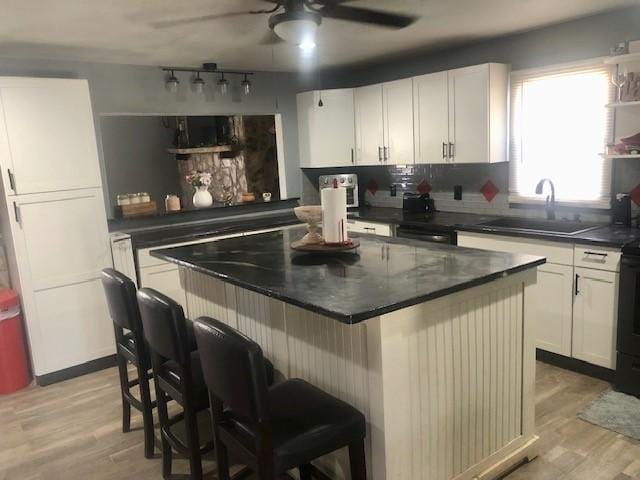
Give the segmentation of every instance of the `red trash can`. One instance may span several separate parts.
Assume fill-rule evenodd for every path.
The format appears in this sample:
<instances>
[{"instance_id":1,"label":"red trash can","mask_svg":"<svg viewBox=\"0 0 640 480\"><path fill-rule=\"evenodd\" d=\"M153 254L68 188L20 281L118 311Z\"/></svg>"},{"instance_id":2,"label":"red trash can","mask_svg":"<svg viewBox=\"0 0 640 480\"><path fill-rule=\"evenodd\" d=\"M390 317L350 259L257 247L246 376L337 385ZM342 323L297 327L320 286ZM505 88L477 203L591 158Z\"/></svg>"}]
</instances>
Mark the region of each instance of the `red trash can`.
<instances>
[{"instance_id":1,"label":"red trash can","mask_svg":"<svg viewBox=\"0 0 640 480\"><path fill-rule=\"evenodd\" d=\"M0 292L0 394L12 393L27 386L31 380L22 320L18 295L15 291L3 288Z\"/></svg>"}]
</instances>

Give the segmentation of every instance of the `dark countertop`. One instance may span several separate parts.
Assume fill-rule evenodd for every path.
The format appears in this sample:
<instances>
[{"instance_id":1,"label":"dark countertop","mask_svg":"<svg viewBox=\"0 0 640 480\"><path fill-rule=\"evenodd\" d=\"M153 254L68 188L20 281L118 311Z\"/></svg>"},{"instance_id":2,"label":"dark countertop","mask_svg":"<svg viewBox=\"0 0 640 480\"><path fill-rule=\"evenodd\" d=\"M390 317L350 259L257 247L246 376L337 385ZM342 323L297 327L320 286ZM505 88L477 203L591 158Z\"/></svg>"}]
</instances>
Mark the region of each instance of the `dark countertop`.
<instances>
[{"instance_id":1,"label":"dark countertop","mask_svg":"<svg viewBox=\"0 0 640 480\"><path fill-rule=\"evenodd\" d=\"M131 236L133 247L137 249L153 247L188 241L225 234L291 225L300 223L291 210L281 210L271 213L265 213L257 215L246 215L231 217L225 217L206 222L190 223L175 225L165 225L158 227L128 230L124 229L120 231Z\"/></svg>"},{"instance_id":2,"label":"dark countertop","mask_svg":"<svg viewBox=\"0 0 640 480\"><path fill-rule=\"evenodd\" d=\"M400 225L407 225L425 227L431 226L438 229L442 229L454 231L458 225L473 225L490 221L499 217L477 214L449 212L443 212L437 211L431 214L402 212L402 209L386 207L364 207L347 212L349 218L381 223Z\"/></svg>"},{"instance_id":3,"label":"dark countertop","mask_svg":"<svg viewBox=\"0 0 640 480\"><path fill-rule=\"evenodd\" d=\"M613 225L605 225L596 229L573 235L554 233L544 233L521 230L505 229L484 226L481 224L501 217L476 214L448 212L436 212L430 215L407 213L398 208L376 207L365 207L349 213L349 217L374 222L386 223L398 225L410 225L438 229L473 232L572 243L616 248L620 248L629 243L640 239L640 229L636 228Z\"/></svg>"},{"instance_id":4,"label":"dark countertop","mask_svg":"<svg viewBox=\"0 0 640 480\"><path fill-rule=\"evenodd\" d=\"M529 255L487 251L401 239L392 239L358 234L361 244L357 252L335 256L313 256L291 250L290 243L302 237L307 229L301 227L245 237L232 238L219 241L153 251L152 255L239 286L330 317L344 323L351 324L489 282L507 275L543 264L546 259Z\"/></svg>"},{"instance_id":5,"label":"dark countertop","mask_svg":"<svg viewBox=\"0 0 640 480\"><path fill-rule=\"evenodd\" d=\"M529 238L543 240L616 248L621 248L625 245L634 241L640 239L640 229L614 225L605 225L599 228L572 235L557 233L546 233L512 229L504 230L498 227L488 227L480 225L462 225L457 227L458 231L482 233L524 238Z\"/></svg>"}]
</instances>

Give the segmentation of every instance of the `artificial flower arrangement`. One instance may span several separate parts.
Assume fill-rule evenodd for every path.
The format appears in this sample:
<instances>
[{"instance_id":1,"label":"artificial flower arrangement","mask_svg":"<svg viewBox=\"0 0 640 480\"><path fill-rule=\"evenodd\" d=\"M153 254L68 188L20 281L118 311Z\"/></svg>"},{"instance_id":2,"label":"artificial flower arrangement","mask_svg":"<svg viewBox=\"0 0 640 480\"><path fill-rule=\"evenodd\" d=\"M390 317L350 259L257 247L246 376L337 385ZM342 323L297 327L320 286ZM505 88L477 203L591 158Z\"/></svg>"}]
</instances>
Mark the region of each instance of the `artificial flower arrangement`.
<instances>
[{"instance_id":1,"label":"artificial flower arrangement","mask_svg":"<svg viewBox=\"0 0 640 480\"><path fill-rule=\"evenodd\" d=\"M207 172L203 172L194 170L190 174L186 176L187 183L195 187L207 187L211 185L212 181L212 177L211 173Z\"/></svg>"}]
</instances>

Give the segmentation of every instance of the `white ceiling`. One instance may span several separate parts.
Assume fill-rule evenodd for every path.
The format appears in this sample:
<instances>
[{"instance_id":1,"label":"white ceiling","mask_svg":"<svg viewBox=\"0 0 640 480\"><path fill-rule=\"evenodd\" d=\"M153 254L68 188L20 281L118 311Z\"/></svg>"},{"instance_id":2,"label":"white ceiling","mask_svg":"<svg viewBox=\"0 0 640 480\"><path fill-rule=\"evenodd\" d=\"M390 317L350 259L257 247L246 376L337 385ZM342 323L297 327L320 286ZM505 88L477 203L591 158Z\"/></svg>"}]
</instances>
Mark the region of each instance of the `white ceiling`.
<instances>
[{"instance_id":1,"label":"white ceiling","mask_svg":"<svg viewBox=\"0 0 640 480\"><path fill-rule=\"evenodd\" d=\"M217 61L220 67L259 70L295 70L307 67L310 61L322 66L334 66L360 62L411 50L440 48L557 23L619 7L638 4L638 0L364 0L348 3L352 5L418 14L422 18L410 27L397 31L328 19L320 27L315 60L301 60L299 49L285 45L272 46L258 45L267 31L267 15L245 15L162 29L154 28L152 22L204 15L267 8L272 5L260 0L16 0L2 0L2 13L0 17L0 57L46 58L146 65L197 65L205 61Z\"/></svg>"}]
</instances>

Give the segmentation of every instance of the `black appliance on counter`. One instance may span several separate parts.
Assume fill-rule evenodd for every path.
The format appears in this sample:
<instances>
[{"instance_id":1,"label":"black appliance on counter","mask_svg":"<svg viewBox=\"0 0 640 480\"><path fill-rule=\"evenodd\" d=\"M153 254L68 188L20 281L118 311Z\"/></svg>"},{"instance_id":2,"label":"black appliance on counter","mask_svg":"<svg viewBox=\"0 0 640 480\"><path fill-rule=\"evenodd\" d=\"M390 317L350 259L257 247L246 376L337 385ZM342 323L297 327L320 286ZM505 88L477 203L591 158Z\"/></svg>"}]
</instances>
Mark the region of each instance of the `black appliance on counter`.
<instances>
[{"instance_id":1,"label":"black appliance on counter","mask_svg":"<svg viewBox=\"0 0 640 480\"><path fill-rule=\"evenodd\" d=\"M631 206L631 200L629 194L616 194L616 195L612 203L612 219L614 224L618 225L622 225L630 227L632 223Z\"/></svg>"},{"instance_id":2,"label":"black appliance on counter","mask_svg":"<svg viewBox=\"0 0 640 480\"><path fill-rule=\"evenodd\" d=\"M620 266L620 276L618 306L617 361L615 381L615 386L619 391L640 397L640 241L635 241L623 247Z\"/></svg>"},{"instance_id":3,"label":"black appliance on counter","mask_svg":"<svg viewBox=\"0 0 640 480\"><path fill-rule=\"evenodd\" d=\"M403 195L403 211L413 213L432 213L435 209L434 201L433 200L428 193L421 194L417 193L405 192Z\"/></svg>"}]
</instances>

